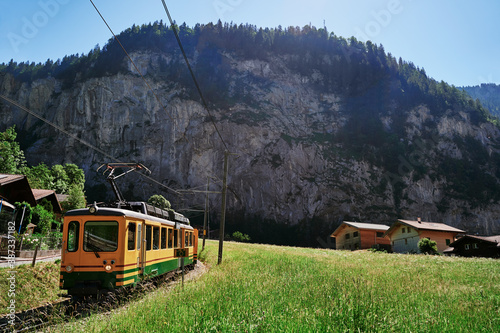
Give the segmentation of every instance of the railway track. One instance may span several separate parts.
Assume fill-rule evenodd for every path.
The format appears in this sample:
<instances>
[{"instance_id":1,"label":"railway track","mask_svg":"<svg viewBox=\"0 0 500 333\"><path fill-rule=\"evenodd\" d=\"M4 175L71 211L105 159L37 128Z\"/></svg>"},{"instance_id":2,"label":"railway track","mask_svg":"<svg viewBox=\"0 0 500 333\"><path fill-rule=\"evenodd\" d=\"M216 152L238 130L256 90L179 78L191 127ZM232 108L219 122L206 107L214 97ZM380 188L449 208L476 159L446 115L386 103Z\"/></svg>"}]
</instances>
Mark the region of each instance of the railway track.
<instances>
[{"instance_id":1,"label":"railway track","mask_svg":"<svg viewBox=\"0 0 500 333\"><path fill-rule=\"evenodd\" d=\"M82 318L92 313L105 312L115 309L130 301L138 298L142 295L163 286L168 286L180 280L181 270L153 279L145 281L134 288L126 288L117 290L117 292L107 294L98 298L94 297L75 299L68 297L60 299L51 303L23 311L15 313L14 325L8 324L11 319L9 315L0 317L0 332L28 332L37 331L47 326L65 322L71 319ZM205 270L204 264L198 262L194 269L190 270L186 276L203 274Z\"/></svg>"}]
</instances>

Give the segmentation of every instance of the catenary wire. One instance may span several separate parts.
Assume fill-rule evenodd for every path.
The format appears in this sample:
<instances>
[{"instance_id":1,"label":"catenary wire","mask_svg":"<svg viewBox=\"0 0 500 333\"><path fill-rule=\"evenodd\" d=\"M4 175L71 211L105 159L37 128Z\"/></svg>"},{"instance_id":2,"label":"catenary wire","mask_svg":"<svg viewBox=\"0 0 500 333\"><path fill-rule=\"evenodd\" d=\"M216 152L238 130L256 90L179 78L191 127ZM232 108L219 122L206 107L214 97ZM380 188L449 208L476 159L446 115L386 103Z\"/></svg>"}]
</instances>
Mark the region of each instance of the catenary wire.
<instances>
[{"instance_id":1,"label":"catenary wire","mask_svg":"<svg viewBox=\"0 0 500 333\"><path fill-rule=\"evenodd\" d=\"M90 1L97 12L111 33L126 55L134 67L137 72L141 77L142 79L154 96L172 122L172 123L176 123L172 117L168 112L166 108L145 78L127 51L109 25L92 0L90 0ZM189 141L185 135L184 132L182 135L186 141Z\"/></svg>"},{"instance_id":2,"label":"catenary wire","mask_svg":"<svg viewBox=\"0 0 500 333\"><path fill-rule=\"evenodd\" d=\"M116 162L122 162L107 153L101 149L84 140L77 137L76 135L72 134L60 126L46 119L34 112L23 106L11 99L1 94L0 93L0 97L9 103L33 116L46 123L54 128L70 137L86 146L95 151L101 154L105 157ZM137 172L141 176L175 193L175 194L182 195L181 193L144 174Z\"/></svg>"},{"instance_id":3,"label":"catenary wire","mask_svg":"<svg viewBox=\"0 0 500 333\"><path fill-rule=\"evenodd\" d=\"M214 127L222 143L228 152L228 148L219 130L218 129L216 124L204 97L202 93L196 78L190 64L178 34L176 27L168 10L165 0L162 0L163 6L164 8L175 36L188 68L197 90L199 94L204 107L207 112Z\"/></svg>"}]
</instances>

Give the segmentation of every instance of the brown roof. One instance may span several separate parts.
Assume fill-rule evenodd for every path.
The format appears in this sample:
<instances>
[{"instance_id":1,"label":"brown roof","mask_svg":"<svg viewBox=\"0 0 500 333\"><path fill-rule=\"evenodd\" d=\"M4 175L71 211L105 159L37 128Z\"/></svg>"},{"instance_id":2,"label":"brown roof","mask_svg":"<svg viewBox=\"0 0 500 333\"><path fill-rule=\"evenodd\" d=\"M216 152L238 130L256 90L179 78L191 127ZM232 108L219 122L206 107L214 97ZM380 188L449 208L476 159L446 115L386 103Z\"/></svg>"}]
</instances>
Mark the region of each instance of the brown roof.
<instances>
[{"instance_id":1,"label":"brown roof","mask_svg":"<svg viewBox=\"0 0 500 333\"><path fill-rule=\"evenodd\" d=\"M55 194L55 191L51 190L39 189L32 189L32 192L36 200L38 201L50 195Z\"/></svg>"},{"instance_id":2,"label":"brown roof","mask_svg":"<svg viewBox=\"0 0 500 333\"><path fill-rule=\"evenodd\" d=\"M468 235L468 234L458 239L449 245L452 247L461 242L463 239L468 238L476 239L481 240L488 242L495 243L497 244L497 247L500 247L500 235L488 236L484 236Z\"/></svg>"},{"instance_id":3,"label":"brown roof","mask_svg":"<svg viewBox=\"0 0 500 333\"><path fill-rule=\"evenodd\" d=\"M380 224L365 223L353 222L343 221L343 223L332 233L330 237L336 237L345 226L347 225L358 229L369 230L385 231L389 229L389 226Z\"/></svg>"},{"instance_id":4,"label":"brown roof","mask_svg":"<svg viewBox=\"0 0 500 333\"><path fill-rule=\"evenodd\" d=\"M464 233L466 232L462 230L448 225L443 223L429 222L418 221L402 220L397 220L400 222L407 225L412 227L418 230L431 230L438 231L453 232Z\"/></svg>"},{"instance_id":5,"label":"brown roof","mask_svg":"<svg viewBox=\"0 0 500 333\"><path fill-rule=\"evenodd\" d=\"M22 179L26 176L23 175L18 175L4 174L0 174L0 186L8 184Z\"/></svg>"},{"instance_id":6,"label":"brown roof","mask_svg":"<svg viewBox=\"0 0 500 333\"><path fill-rule=\"evenodd\" d=\"M386 233L386 235L390 235L393 231L398 225L404 225L409 226L418 230L427 230L441 232L448 232L465 233L465 231L448 225L443 223L431 222L404 220L400 219L392 225Z\"/></svg>"}]
</instances>

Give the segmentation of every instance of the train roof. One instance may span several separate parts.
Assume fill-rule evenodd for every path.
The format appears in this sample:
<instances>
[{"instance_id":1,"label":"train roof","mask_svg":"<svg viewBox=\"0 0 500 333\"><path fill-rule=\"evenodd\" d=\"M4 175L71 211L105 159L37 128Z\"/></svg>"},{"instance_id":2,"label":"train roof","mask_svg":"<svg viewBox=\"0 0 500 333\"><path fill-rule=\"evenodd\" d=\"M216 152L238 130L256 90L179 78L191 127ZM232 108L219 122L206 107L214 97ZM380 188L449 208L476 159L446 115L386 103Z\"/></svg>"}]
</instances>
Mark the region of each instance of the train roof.
<instances>
[{"instance_id":1,"label":"train roof","mask_svg":"<svg viewBox=\"0 0 500 333\"><path fill-rule=\"evenodd\" d=\"M158 217L131 210L120 208L103 207L99 206L96 212L92 213L89 208L71 210L66 212L65 216L124 216L153 221L173 226L177 223L186 229L194 229L190 225L185 223L186 219L188 222L189 220L181 214L175 213L182 217L182 221L171 221L173 220Z\"/></svg>"}]
</instances>

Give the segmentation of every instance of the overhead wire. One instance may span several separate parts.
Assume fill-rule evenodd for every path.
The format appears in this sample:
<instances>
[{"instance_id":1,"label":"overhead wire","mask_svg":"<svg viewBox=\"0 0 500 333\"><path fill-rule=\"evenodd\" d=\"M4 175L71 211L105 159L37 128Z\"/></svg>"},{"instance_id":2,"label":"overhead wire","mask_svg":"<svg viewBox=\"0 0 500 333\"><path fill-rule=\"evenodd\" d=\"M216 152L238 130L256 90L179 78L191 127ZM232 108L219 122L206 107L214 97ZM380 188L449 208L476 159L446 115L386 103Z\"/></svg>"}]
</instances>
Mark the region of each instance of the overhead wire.
<instances>
[{"instance_id":1,"label":"overhead wire","mask_svg":"<svg viewBox=\"0 0 500 333\"><path fill-rule=\"evenodd\" d=\"M228 147L221 134L214 120L214 118L203 95L194 73L190 64L187 56L185 51L183 47L176 27L167 7L165 0L162 0L163 6L164 8L175 36L178 44L182 53L187 66L195 85L203 105L208 114L210 119L222 143L228 152Z\"/></svg>"},{"instance_id":2,"label":"overhead wire","mask_svg":"<svg viewBox=\"0 0 500 333\"><path fill-rule=\"evenodd\" d=\"M109 30L128 58L134 67L137 72L141 77L144 82L155 97L158 102L172 122L173 123L175 123L175 120L173 118L166 109L166 108L145 78L125 48L120 41L107 22L94 3L93 0L90 0L90 1L97 12ZM185 135L185 133L182 133L182 135L186 141L189 141Z\"/></svg>"},{"instance_id":3,"label":"overhead wire","mask_svg":"<svg viewBox=\"0 0 500 333\"><path fill-rule=\"evenodd\" d=\"M95 151L101 154L105 157L116 162L123 162L110 155L103 150L82 139L66 130L62 127L52 122L29 109L21 105L15 101L0 93L0 98L31 115L46 123L54 128L70 137L86 146ZM142 173L136 172L141 176L179 195L183 194Z\"/></svg>"}]
</instances>

